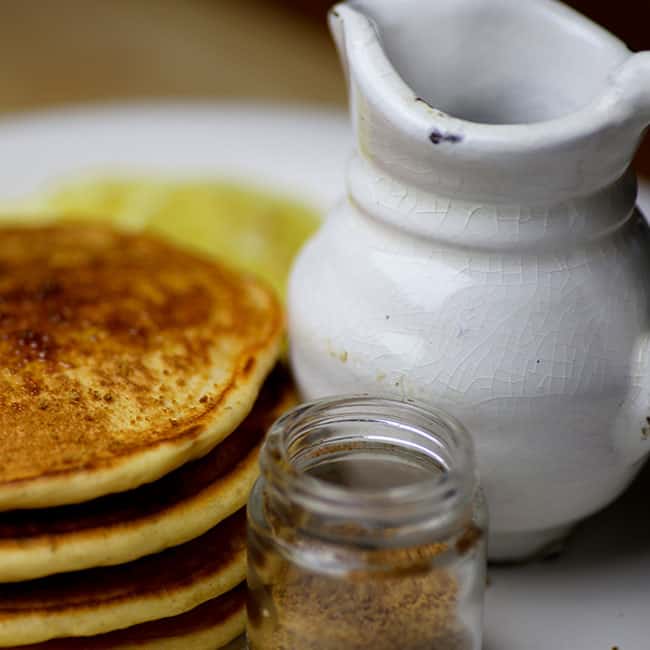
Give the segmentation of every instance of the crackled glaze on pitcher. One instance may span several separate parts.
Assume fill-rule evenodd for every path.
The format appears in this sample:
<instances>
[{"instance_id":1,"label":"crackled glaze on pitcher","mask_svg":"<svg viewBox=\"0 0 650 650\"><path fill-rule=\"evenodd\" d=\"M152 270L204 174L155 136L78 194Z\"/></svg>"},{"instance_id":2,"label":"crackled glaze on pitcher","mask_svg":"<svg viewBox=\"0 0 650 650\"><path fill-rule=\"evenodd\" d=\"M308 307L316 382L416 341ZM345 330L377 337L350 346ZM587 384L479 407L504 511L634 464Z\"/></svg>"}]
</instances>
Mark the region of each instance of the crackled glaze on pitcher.
<instances>
[{"instance_id":1,"label":"crackled glaze on pitcher","mask_svg":"<svg viewBox=\"0 0 650 650\"><path fill-rule=\"evenodd\" d=\"M347 71L357 147L348 169L348 198L335 209L295 264L289 291L291 359L302 393L309 398L345 392L369 392L425 400L456 415L475 437L481 474L491 511L490 555L494 559L521 559L540 552L564 536L576 522L610 502L631 482L649 453L650 377L650 239L647 224L635 208L637 185L630 163L650 116L650 53L632 55L620 41L564 6L550 0L441 0L425 4L415 0L370 0L337 5L331 15L331 25Z\"/></svg>"}]
</instances>

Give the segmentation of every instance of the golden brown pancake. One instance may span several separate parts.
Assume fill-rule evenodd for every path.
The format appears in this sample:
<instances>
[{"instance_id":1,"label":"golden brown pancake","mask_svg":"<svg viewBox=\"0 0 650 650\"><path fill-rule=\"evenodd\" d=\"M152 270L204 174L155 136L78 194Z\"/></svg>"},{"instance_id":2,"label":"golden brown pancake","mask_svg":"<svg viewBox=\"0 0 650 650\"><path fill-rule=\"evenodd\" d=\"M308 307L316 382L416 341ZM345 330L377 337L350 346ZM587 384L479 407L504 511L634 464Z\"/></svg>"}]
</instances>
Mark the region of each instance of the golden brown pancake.
<instances>
[{"instance_id":1,"label":"golden brown pancake","mask_svg":"<svg viewBox=\"0 0 650 650\"><path fill-rule=\"evenodd\" d=\"M154 620L179 615L233 588L245 579L245 511L241 510L197 539L156 554L122 565L63 574L26 582L0 585L0 647L41 642L54 638L96 635Z\"/></svg>"},{"instance_id":2,"label":"golden brown pancake","mask_svg":"<svg viewBox=\"0 0 650 650\"><path fill-rule=\"evenodd\" d=\"M257 463L259 447L265 432L275 419L296 402L295 391L287 369L278 365L267 379L251 412L237 430L201 459L189 463L155 482L127 492L107 496L89 502L47 509L0 512L0 582L26 580L61 572L127 562L184 542L199 536L244 505L258 473Z\"/></svg>"},{"instance_id":3,"label":"golden brown pancake","mask_svg":"<svg viewBox=\"0 0 650 650\"><path fill-rule=\"evenodd\" d=\"M244 631L246 617L245 612L246 587L242 584L231 591L207 602L184 614L138 625L130 628L93 637L59 639L26 646L18 646L23 650L197 650L214 650L228 643Z\"/></svg>"},{"instance_id":4,"label":"golden brown pancake","mask_svg":"<svg viewBox=\"0 0 650 650\"><path fill-rule=\"evenodd\" d=\"M282 311L274 295L257 281L144 234L126 234L101 225L62 224L33 227L17 227L0 229L0 459L0 510L46 507L79 502L132 488L157 479L186 462L204 455L238 426L252 406L263 381L278 357L282 332Z\"/></svg>"}]
</instances>

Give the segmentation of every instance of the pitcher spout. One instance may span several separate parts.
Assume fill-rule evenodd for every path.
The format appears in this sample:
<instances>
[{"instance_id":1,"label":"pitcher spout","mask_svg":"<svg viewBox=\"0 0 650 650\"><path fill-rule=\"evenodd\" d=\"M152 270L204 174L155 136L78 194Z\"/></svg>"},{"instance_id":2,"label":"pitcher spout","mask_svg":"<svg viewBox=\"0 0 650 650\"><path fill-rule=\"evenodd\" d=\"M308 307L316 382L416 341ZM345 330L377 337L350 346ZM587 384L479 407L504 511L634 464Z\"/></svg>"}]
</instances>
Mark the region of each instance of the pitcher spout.
<instances>
[{"instance_id":1,"label":"pitcher spout","mask_svg":"<svg viewBox=\"0 0 650 650\"><path fill-rule=\"evenodd\" d=\"M547 205L550 195L559 203L592 196L624 180L650 116L650 53L633 55L621 41L561 3L550 0L440 0L425 3L420 0L352 0L333 7L329 20L348 77L352 121L357 141L357 166L366 166L366 177L386 178L437 199L461 200L479 205ZM636 190L626 181L621 189L632 212Z\"/></svg>"},{"instance_id":2,"label":"pitcher spout","mask_svg":"<svg viewBox=\"0 0 650 650\"><path fill-rule=\"evenodd\" d=\"M650 52L640 52L630 57L613 76L615 91L629 114L630 119L640 124L643 129L650 124Z\"/></svg>"}]
</instances>

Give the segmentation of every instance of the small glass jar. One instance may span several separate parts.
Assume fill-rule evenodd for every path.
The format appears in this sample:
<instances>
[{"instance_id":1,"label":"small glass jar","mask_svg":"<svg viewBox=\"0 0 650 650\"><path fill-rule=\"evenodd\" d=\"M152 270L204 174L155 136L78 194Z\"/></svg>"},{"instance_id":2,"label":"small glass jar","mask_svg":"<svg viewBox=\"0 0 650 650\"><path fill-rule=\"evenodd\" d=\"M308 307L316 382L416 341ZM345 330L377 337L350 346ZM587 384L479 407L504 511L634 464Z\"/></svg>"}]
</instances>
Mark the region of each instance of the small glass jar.
<instances>
[{"instance_id":1,"label":"small glass jar","mask_svg":"<svg viewBox=\"0 0 650 650\"><path fill-rule=\"evenodd\" d=\"M476 478L473 449L469 435L460 424L444 413L413 403L360 396L327 399L299 406L276 422L268 434L261 453L262 474L253 489L248 506L248 647L252 650L480 650L486 555L486 509Z\"/></svg>"}]
</instances>

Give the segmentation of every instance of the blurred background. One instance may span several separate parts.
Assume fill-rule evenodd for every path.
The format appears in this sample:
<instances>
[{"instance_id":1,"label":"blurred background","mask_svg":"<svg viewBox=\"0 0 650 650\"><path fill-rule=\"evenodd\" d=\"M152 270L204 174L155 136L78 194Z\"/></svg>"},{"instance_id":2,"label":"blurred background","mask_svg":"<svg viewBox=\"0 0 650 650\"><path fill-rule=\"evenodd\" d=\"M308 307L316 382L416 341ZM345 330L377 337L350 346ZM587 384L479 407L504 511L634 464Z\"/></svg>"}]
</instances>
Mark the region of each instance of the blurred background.
<instances>
[{"instance_id":1,"label":"blurred background","mask_svg":"<svg viewBox=\"0 0 650 650\"><path fill-rule=\"evenodd\" d=\"M326 27L325 14L331 2L322 0L0 0L0 114L84 102L156 99L233 99L312 103L345 107L345 88L338 61ZM647 0L572 0L568 3L607 27L636 50L650 49L650 24L645 19L648 13ZM650 176L650 146L646 143L637 162L642 172Z\"/></svg>"}]
</instances>

